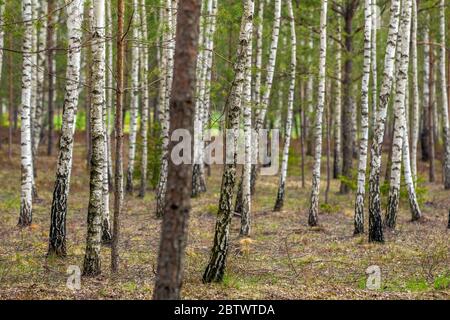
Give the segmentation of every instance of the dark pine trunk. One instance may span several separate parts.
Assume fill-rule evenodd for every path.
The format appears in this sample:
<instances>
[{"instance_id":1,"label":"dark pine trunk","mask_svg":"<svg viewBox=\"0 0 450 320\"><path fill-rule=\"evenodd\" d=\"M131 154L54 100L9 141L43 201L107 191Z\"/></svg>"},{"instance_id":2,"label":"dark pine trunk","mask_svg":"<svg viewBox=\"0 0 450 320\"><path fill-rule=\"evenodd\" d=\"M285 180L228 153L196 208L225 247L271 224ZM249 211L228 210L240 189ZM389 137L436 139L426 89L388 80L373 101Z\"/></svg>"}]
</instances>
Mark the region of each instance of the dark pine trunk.
<instances>
[{"instance_id":1,"label":"dark pine trunk","mask_svg":"<svg viewBox=\"0 0 450 320\"><path fill-rule=\"evenodd\" d=\"M190 203L192 171L192 165L188 164L176 165L169 159L165 207L165 212L162 223L158 261L157 274L153 296L154 300L180 299L180 293L182 285L184 264L184 253L186 245L189 213L191 207ZM199 0L184 0L179 2L176 35L176 45L174 59L174 76L170 104L171 132L180 128L187 129L192 135L194 120L194 108L195 76L199 27L200 5ZM169 155L173 148L178 142L169 142Z\"/></svg>"}]
</instances>

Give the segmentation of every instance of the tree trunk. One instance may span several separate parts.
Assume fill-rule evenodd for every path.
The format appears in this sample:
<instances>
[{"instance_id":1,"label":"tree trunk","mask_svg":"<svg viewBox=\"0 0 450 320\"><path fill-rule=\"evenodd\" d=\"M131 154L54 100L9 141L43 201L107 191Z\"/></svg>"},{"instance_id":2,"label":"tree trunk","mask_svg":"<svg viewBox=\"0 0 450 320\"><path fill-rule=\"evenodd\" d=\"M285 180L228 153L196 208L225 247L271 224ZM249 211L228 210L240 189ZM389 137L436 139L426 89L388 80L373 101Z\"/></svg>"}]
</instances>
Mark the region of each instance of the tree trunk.
<instances>
[{"instance_id":1,"label":"tree trunk","mask_svg":"<svg viewBox=\"0 0 450 320\"><path fill-rule=\"evenodd\" d=\"M132 36L132 46L131 51L132 61L131 68L132 90L130 113L129 138L128 155L127 177L126 184L126 192L130 194L133 192L133 177L136 149L137 127L137 123L139 107L139 99L140 87L141 85L139 81L139 56L140 52L139 43L139 26L140 24L138 18L138 0L133 0L133 12L135 13L133 17Z\"/></svg>"},{"instance_id":2,"label":"tree trunk","mask_svg":"<svg viewBox=\"0 0 450 320\"><path fill-rule=\"evenodd\" d=\"M101 267L100 254L102 231L102 216L104 208L103 194L104 160L106 156L105 151L105 134L103 116L105 77L105 40L104 29L105 25L104 21L105 5L104 0L98 0L94 2L93 36L92 39L93 43L92 62L93 69L92 102L90 116L92 147L92 154L90 164L90 189L88 210L87 227L86 249L83 266L83 276L98 276L101 272Z\"/></svg>"},{"instance_id":3,"label":"tree trunk","mask_svg":"<svg viewBox=\"0 0 450 320\"><path fill-rule=\"evenodd\" d=\"M429 83L431 79L430 76L430 56L429 33L428 24L423 24L423 34L424 50L423 55L424 59L423 66L423 105L422 125L421 140L421 151L422 155L421 158L423 162L429 161L429 154L430 134L429 121L430 113L429 115L430 94ZM429 22L429 14L427 14L427 19Z\"/></svg>"},{"instance_id":4,"label":"tree trunk","mask_svg":"<svg viewBox=\"0 0 450 320\"><path fill-rule=\"evenodd\" d=\"M291 48L290 75L290 82L288 100L288 108L287 112L284 142L282 159L281 172L278 189L276 202L275 204L274 211L279 211L282 209L284 201L288 162L290 142L291 138L292 125L293 109L295 92L296 74L296 39L294 15L291 0L287 0L288 10L288 14L290 22Z\"/></svg>"},{"instance_id":5,"label":"tree trunk","mask_svg":"<svg viewBox=\"0 0 450 320\"><path fill-rule=\"evenodd\" d=\"M365 18L364 39L364 50L363 73L362 83L361 87L362 91L361 96L361 131L358 168L357 189L355 203L354 230L355 235L360 234L364 232L364 210L365 188L366 182L367 160L368 141L369 133L369 87L372 52L371 54L372 46L371 37L373 32L372 23L372 0L365 0L365 5L364 14Z\"/></svg>"},{"instance_id":6,"label":"tree trunk","mask_svg":"<svg viewBox=\"0 0 450 320\"><path fill-rule=\"evenodd\" d=\"M54 123L54 106L53 106L55 90L54 63L54 49L55 45L54 41L55 25L56 21L55 16L55 0L47 0L47 40L47 64L48 76L47 80L48 90L48 136L47 155L49 156L53 153Z\"/></svg>"},{"instance_id":7,"label":"tree trunk","mask_svg":"<svg viewBox=\"0 0 450 320\"><path fill-rule=\"evenodd\" d=\"M353 20L359 1L352 1L348 0L345 2L344 21L344 42L345 46L343 84L343 121L343 160L342 175L348 180L352 179L354 138L354 123L355 105L351 94L353 66ZM348 183L342 180L340 188L340 193L348 193L349 191Z\"/></svg>"},{"instance_id":8,"label":"tree trunk","mask_svg":"<svg viewBox=\"0 0 450 320\"><path fill-rule=\"evenodd\" d=\"M225 164L222 178L221 193L215 230L214 243L211 253L208 265L203 275L203 282L219 282L223 280L226 264L229 242L229 231L231 220L233 213L232 203L234 192L236 173L237 151L237 142L239 126L239 118L241 110L241 102L243 86L245 79L247 65L248 47L251 40L251 35L254 6L254 0L246 0L244 3L244 12L242 17L237 56L234 68L235 77L232 85L230 94L226 102L225 108L227 115L225 128L231 133L224 136L231 136L232 141L225 141L227 145L226 153L233 156L232 162ZM277 0L276 10L279 14L280 8L279 0Z\"/></svg>"},{"instance_id":9,"label":"tree trunk","mask_svg":"<svg viewBox=\"0 0 450 320\"><path fill-rule=\"evenodd\" d=\"M172 0L166 0L166 16L168 33L167 31L164 37L167 43L167 47L165 51L166 57L166 70L164 99L164 103L161 107L160 119L161 125L161 137L162 141L161 150L161 162L159 180L157 188L157 197L156 216L161 218L164 214L165 203L166 185L167 181L168 159L169 155L168 151L169 139L169 125L170 121L169 110L169 104L173 78L173 59L175 44L175 40L173 36L174 16L174 8L172 8Z\"/></svg>"},{"instance_id":10,"label":"tree trunk","mask_svg":"<svg viewBox=\"0 0 450 320\"><path fill-rule=\"evenodd\" d=\"M441 45L439 49L440 54L439 61L440 75L441 85L442 113L443 129L444 157L443 165L444 169L443 172L444 178L444 185L445 189L450 189L450 139L449 122L447 93L446 72L446 38L445 34L446 30L445 11L446 11L445 0L440 0L440 36Z\"/></svg>"},{"instance_id":11,"label":"tree trunk","mask_svg":"<svg viewBox=\"0 0 450 320\"><path fill-rule=\"evenodd\" d=\"M21 191L20 212L18 225L22 227L29 226L32 221L32 196L33 180L32 157L31 134L31 115L30 111L31 95L31 75L32 71L31 58L32 43L31 39L32 29L32 15L31 0L22 0L22 16L25 27L22 47L23 51L22 81L21 104Z\"/></svg>"},{"instance_id":12,"label":"tree trunk","mask_svg":"<svg viewBox=\"0 0 450 320\"><path fill-rule=\"evenodd\" d=\"M149 71L148 52L147 46L144 46L141 50L142 85L143 88L142 93L142 103L141 126L141 139L142 143L141 166L141 177L139 195L142 199L145 195L147 187L147 175L148 153L148 132L149 110L149 99L148 76ZM144 0L140 0L140 18L142 28L141 33L143 41L147 41L148 36L147 25L147 17L145 1Z\"/></svg>"},{"instance_id":13,"label":"tree trunk","mask_svg":"<svg viewBox=\"0 0 450 320\"><path fill-rule=\"evenodd\" d=\"M80 75L81 42L82 32L83 6L83 0L73 0L67 7L67 29L69 42L68 45L68 60L66 74L67 81L66 86L62 120L61 137L59 143L59 151L51 210L48 255L66 256L66 217L68 209L68 203L70 178L73 159L72 157L74 140L75 124L79 94L78 88Z\"/></svg>"},{"instance_id":14,"label":"tree trunk","mask_svg":"<svg viewBox=\"0 0 450 320\"><path fill-rule=\"evenodd\" d=\"M402 17L400 31L401 36L398 41L397 65L396 76L396 88L394 106L394 131L393 140L392 163L390 179L388 205L385 220L386 226L395 230L400 197L401 168L402 162L402 155L405 132L408 128L405 128L406 123L405 114L405 101L408 79L409 56L411 23L412 0L404 0L402 11Z\"/></svg>"},{"instance_id":15,"label":"tree trunk","mask_svg":"<svg viewBox=\"0 0 450 320\"><path fill-rule=\"evenodd\" d=\"M115 178L114 201L113 235L111 250L111 273L117 273L119 269L119 248L120 226L120 219L123 203L123 129L123 109L124 63L124 52L125 48L124 31L124 19L125 9L124 0L118 0L117 7L118 20L117 27L117 37L116 74L116 98L115 121L115 140L116 144L115 151Z\"/></svg>"},{"instance_id":16,"label":"tree trunk","mask_svg":"<svg viewBox=\"0 0 450 320\"><path fill-rule=\"evenodd\" d=\"M187 229L190 207L190 187L192 175L192 166L188 164L175 165L171 160L168 167L167 187L167 195L165 205L165 213L163 218L156 279L153 299L157 300L180 299L180 293L183 279L184 255L187 239ZM174 81L170 104L171 131L182 128L193 132L193 113L195 78L195 68L199 28L200 5L198 0L185 0L180 2L178 10L178 19L176 35L176 44L174 60ZM176 142L172 142L169 146L170 151L174 146Z\"/></svg>"},{"instance_id":17,"label":"tree trunk","mask_svg":"<svg viewBox=\"0 0 450 320\"><path fill-rule=\"evenodd\" d=\"M342 37L340 20L338 20L338 24L337 28L336 35L338 41L336 45L336 54L335 58L336 64L335 73L336 71L335 92L334 115L334 146L333 177L334 179L338 179L341 174L342 168L342 147L341 140L342 132L341 128L342 120L342 98L341 94L342 88L342 82L341 76L342 62L341 41Z\"/></svg>"},{"instance_id":18,"label":"tree trunk","mask_svg":"<svg viewBox=\"0 0 450 320\"><path fill-rule=\"evenodd\" d=\"M377 112L377 121L374 133L374 137L371 149L370 167L369 190L369 242L384 242L381 215L380 190L380 179L381 161L383 138L385 130L386 115L392 87L395 61L395 54L399 28L400 0L393 0L391 4L389 29L388 34L385 58L383 77L379 100L379 104Z\"/></svg>"},{"instance_id":19,"label":"tree trunk","mask_svg":"<svg viewBox=\"0 0 450 320\"><path fill-rule=\"evenodd\" d=\"M315 115L315 125L314 129L315 149L312 177L312 187L309 212L308 223L309 226L316 226L318 223L319 199L320 185L320 176L322 149L322 118L325 101L326 67L327 41L327 0L322 0L322 6L320 20L320 47L319 70L318 99Z\"/></svg>"},{"instance_id":20,"label":"tree trunk","mask_svg":"<svg viewBox=\"0 0 450 320\"><path fill-rule=\"evenodd\" d=\"M428 111L429 143L428 147L429 161L429 181L434 183L435 179L435 141L434 128L436 124L434 120L434 107L435 99L434 92L435 94L434 88L435 84L434 67L434 52L433 48L430 48L429 53L429 77L428 86L429 92Z\"/></svg>"},{"instance_id":21,"label":"tree trunk","mask_svg":"<svg viewBox=\"0 0 450 320\"><path fill-rule=\"evenodd\" d=\"M417 5L416 1L412 1L412 15L411 38L411 49L412 75L412 107L411 130L411 153L410 157L411 161L411 171L413 182L415 183L417 176L417 148L419 136L419 98L418 77L417 54L417 21L418 17L417 9Z\"/></svg>"}]
</instances>

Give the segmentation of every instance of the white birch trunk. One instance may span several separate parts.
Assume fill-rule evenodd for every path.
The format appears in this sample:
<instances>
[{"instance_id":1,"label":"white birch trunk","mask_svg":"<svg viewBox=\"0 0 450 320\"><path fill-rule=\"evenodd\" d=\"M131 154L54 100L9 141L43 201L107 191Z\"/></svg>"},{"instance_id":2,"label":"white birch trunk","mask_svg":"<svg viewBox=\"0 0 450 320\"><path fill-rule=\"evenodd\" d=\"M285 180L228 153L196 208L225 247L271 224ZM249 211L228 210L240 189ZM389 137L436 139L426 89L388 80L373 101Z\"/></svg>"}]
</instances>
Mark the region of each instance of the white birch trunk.
<instances>
[{"instance_id":1,"label":"white birch trunk","mask_svg":"<svg viewBox=\"0 0 450 320\"><path fill-rule=\"evenodd\" d=\"M168 159L169 131L169 126L170 122L169 115L169 106L173 75L173 58L175 45L174 30L175 23L174 22L174 14L173 1L169 0L166 0L166 9L167 33L165 37L166 52L166 73L165 82L164 103L161 107L160 113L161 133L162 144L161 147L161 162L159 180L157 188L157 198L156 217L162 217L164 208L167 178Z\"/></svg>"},{"instance_id":2,"label":"white birch trunk","mask_svg":"<svg viewBox=\"0 0 450 320\"><path fill-rule=\"evenodd\" d=\"M49 243L48 254L54 254L58 256L66 256L66 217L68 209L68 202L71 172L73 157L72 157L74 141L75 125L79 94L79 88L80 68L83 7L84 0L73 0L67 7L67 29L69 42L68 45L68 52L66 76L67 80L66 84L62 120L61 137L59 143L59 151L51 210L51 222L49 236Z\"/></svg>"},{"instance_id":3,"label":"white birch trunk","mask_svg":"<svg viewBox=\"0 0 450 320\"><path fill-rule=\"evenodd\" d=\"M406 121L405 116L405 98L408 78L409 56L410 40L411 22L412 0L404 0L402 11L402 15L400 31L401 37L398 42L397 62L396 79L396 88L394 106L394 131L392 148L390 181L389 196L385 222L387 227L394 229L396 225L400 196L401 171L403 146Z\"/></svg>"},{"instance_id":4,"label":"white birch trunk","mask_svg":"<svg viewBox=\"0 0 450 320\"><path fill-rule=\"evenodd\" d=\"M102 222L104 206L103 195L103 183L105 159L105 134L103 114L105 83L105 23L104 19L105 13L105 0L97 0L93 2L94 10L92 45L92 54L93 58L92 65L93 69L92 74L93 79L92 84L92 103L90 113L91 136L92 152L90 164L90 190L88 210L87 228L86 249L83 267L83 275L88 276L96 276L101 273L100 253L102 232Z\"/></svg>"},{"instance_id":5,"label":"white birch trunk","mask_svg":"<svg viewBox=\"0 0 450 320\"><path fill-rule=\"evenodd\" d=\"M333 178L338 179L341 174L342 168L342 146L341 142L342 132L342 48L341 44L342 36L342 32L340 20L338 20L338 25L336 33L337 40L336 47L336 52L335 59L336 63L335 72L336 76L335 87L334 119L334 153L333 174ZM304 121L305 123L308 121Z\"/></svg>"},{"instance_id":6,"label":"white birch trunk","mask_svg":"<svg viewBox=\"0 0 450 320\"><path fill-rule=\"evenodd\" d=\"M148 153L148 141L147 137L148 133L149 109L149 97L148 78L149 74L148 49L146 42L148 38L147 23L147 16L145 0L140 0L140 4L141 38L144 43L143 48L141 49L142 87L142 103L141 126L142 149L141 160L141 176L139 196L144 198L147 185L147 175Z\"/></svg>"},{"instance_id":7,"label":"white birch trunk","mask_svg":"<svg viewBox=\"0 0 450 320\"><path fill-rule=\"evenodd\" d=\"M308 222L308 226L316 226L318 223L319 199L320 187L320 171L322 151L322 122L325 99L326 66L327 40L327 18L328 0L322 0L321 6L320 25L320 47L319 70L318 98L315 117L314 137L315 147L314 162L312 176L312 186Z\"/></svg>"},{"instance_id":8,"label":"white birch trunk","mask_svg":"<svg viewBox=\"0 0 450 320\"><path fill-rule=\"evenodd\" d=\"M242 208L241 217L240 236L249 236L251 229L251 220L250 216L251 212L251 194L250 190L251 176L252 148L252 117L251 106L252 99L251 95L252 91L252 72L251 68L252 64L252 44L253 24L250 24L248 32L249 32L247 51L245 77L243 87L243 93L242 106L243 114L244 136L244 163L242 175Z\"/></svg>"},{"instance_id":9,"label":"white birch trunk","mask_svg":"<svg viewBox=\"0 0 450 320\"><path fill-rule=\"evenodd\" d=\"M417 4L415 0L412 3L412 14L411 37L411 47L412 81L412 102L411 135L411 158L411 166L412 178L415 183L417 176L417 148L419 137L419 99L418 76L417 53L417 18Z\"/></svg>"},{"instance_id":10,"label":"white birch trunk","mask_svg":"<svg viewBox=\"0 0 450 320\"><path fill-rule=\"evenodd\" d=\"M439 24L440 22L440 41L441 45L439 48L439 65L441 85L440 89L441 91L442 115L443 134L444 150L443 173L444 177L444 185L445 189L450 189L450 139L449 122L447 93L446 68L446 30L446 26L445 15L446 9L445 0L440 0L440 7L439 11L440 17ZM434 126L438 127L436 122Z\"/></svg>"},{"instance_id":11,"label":"white birch trunk","mask_svg":"<svg viewBox=\"0 0 450 320\"><path fill-rule=\"evenodd\" d=\"M369 241L384 242L381 215L380 190L381 153L385 129L385 125L388 105L391 92L394 72L396 45L398 36L400 7L400 0L393 0L391 3L390 18L385 58L383 78L379 99L379 103L377 111L377 118L373 141L371 149L370 172L369 185Z\"/></svg>"},{"instance_id":12,"label":"white birch trunk","mask_svg":"<svg viewBox=\"0 0 450 320\"><path fill-rule=\"evenodd\" d=\"M297 43L296 38L295 23L292 5L292 0L287 0L288 11L288 15L290 22L290 44L291 50L290 73L290 81L288 97L288 107L287 111L285 133L281 169L281 174L280 176L277 197L274 209L276 211L282 210L285 194L285 186L287 177L287 173L289 153L292 125L293 112L295 92L296 74L296 47Z\"/></svg>"},{"instance_id":13,"label":"white birch trunk","mask_svg":"<svg viewBox=\"0 0 450 320\"><path fill-rule=\"evenodd\" d=\"M137 123L139 107L139 94L140 90L139 75L139 42L138 44L139 37L138 0L133 0L133 10L135 13L133 17L132 36L133 41L131 45L132 47L131 51L132 61L131 71L132 91L130 111L129 139L128 154L127 178L126 185L126 189L127 193L133 193L133 178L134 166L136 151Z\"/></svg>"},{"instance_id":14,"label":"white birch trunk","mask_svg":"<svg viewBox=\"0 0 450 320\"><path fill-rule=\"evenodd\" d=\"M44 99L45 91L44 84L46 61L46 54L45 50L46 46L47 30L47 19L42 19L42 25L40 28L38 36L38 43L37 47L38 51L37 62L37 84L36 95L37 93L36 107L33 124L33 133L32 131L33 139L32 147L33 155L33 159L35 159L39 145L41 136L45 112L44 109ZM40 8L39 12L39 16L45 17L47 13L47 2L43 1Z\"/></svg>"},{"instance_id":15,"label":"white birch trunk","mask_svg":"<svg viewBox=\"0 0 450 320\"><path fill-rule=\"evenodd\" d=\"M23 227L31 225L32 220L32 199L33 177L32 156L31 133L31 111L30 109L32 88L31 84L32 62L31 54L32 46L32 15L31 0L22 0L22 16L25 28L22 47L23 51L22 81L21 102L21 191L20 212L18 225Z\"/></svg>"},{"instance_id":16,"label":"white birch trunk","mask_svg":"<svg viewBox=\"0 0 450 320\"><path fill-rule=\"evenodd\" d=\"M377 37L378 19L379 19L378 15L378 11L377 0L372 0L372 19L371 50L371 61L372 83L372 109L371 122L372 130L374 130L376 123L376 117L378 101L378 77L377 54Z\"/></svg>"},{"instance_id":17,"label":"white birch trunk","mask_svg":"<svg viewBox=\"0 0 450 320\"><path fill-rule=\"evenodd\" d=\"M360 122L361 126L358 170L357 181L357 187L355 203L354 230L354 235L364 233L364 211L365 189L367 165L367 155L369 131L369 86L371 66L372 51L372 44L371 40L373 19L372 14L372 0L365 0L365 5L364 14L365 18L364 39L364 50L363 75L361 89L361 117Z\"/></svg>"}]
</instances>

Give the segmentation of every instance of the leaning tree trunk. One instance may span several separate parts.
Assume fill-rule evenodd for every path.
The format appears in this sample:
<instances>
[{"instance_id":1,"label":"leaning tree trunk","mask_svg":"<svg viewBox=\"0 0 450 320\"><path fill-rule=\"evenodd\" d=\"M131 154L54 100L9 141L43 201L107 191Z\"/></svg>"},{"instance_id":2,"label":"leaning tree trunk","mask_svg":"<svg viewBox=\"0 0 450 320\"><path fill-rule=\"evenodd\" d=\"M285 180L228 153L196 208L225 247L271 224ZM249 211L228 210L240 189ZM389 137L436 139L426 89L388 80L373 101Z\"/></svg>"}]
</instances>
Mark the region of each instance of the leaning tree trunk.
<instances>
[{"instance_id":1,"label":"leaning tree trunk","mask_svg":"<svg viewBox=\"0 0 450 320\"><path fill-rule=\"evenodd\" d=\"M445 13L446 11L445 0L440 0L440 29L441 45L439 49L440 54L439 61L440 77L441 87L442 115L444 143L444 158L443 165L444 185L445 189L450 189L450 139L449 122L447 93L446 72L446 35L445 37L446 29Z\"/></svg>"},{"instance_id":2,"label":"leaning tree trunk","mask_svg":"<svg viewBox=\"0 0 450 320\"><path fill-rule=\"evenodd\" d=\"M140 51L139 46L139 35L138 4L138 0L133 0L133 11L136 13L133 19L132 36L133 40L131 52L132 60L131 72L132 84L132 91L130 113L129 138L128 155L127 177L126 184L126 189L127 193L133 193L133 178L134 166L136 151L137 123L139 107L139 94L141 85L139 81L139 55Z\"/></svg>"},{"instance_id":3,"label":"leaning tree trunk","mask_svg":"<svg viewBox=\"0 0 450 320\"><path fill-rule=\"evenodd\" d=\"M246 0L244 3L244 12L242 17L237 56L234 68L235 76L228 99L227 98L225 109L227 113L226 124L226 130L232 131L232 141L225 141L227 146L227 153L233 156L232 162L224 164L224 170L222 178L221 193L217 218L215 229L214 244L211 253L208 265L203 275L203 282L219 282L223 280L226 264L229 242L229 231L231 220L233 213L232 203L234 192L236 173L237 151L237 141L239 129L239 120L241 109L241 102L243 86L245 79L247 65L248 47L251 40L251 35L254 6L254 0Z\"/></svg>"},{"instance_id":4,"label":"leaning tree trunk","mask_svg":"<svg viewBox=\"0 0 450 320\"><path fill-rule=\"evenodd\" d=\"M418 17L417 9L417 5L416 1L412 1L412 14L411 37L411 52L412 74L411 73L412 81L412 107L411 130L411 149L410 159L412 178L415 184L417 177L417 148L419 136L419 98L418 77L417 54L417 21Z\"/></svg>"},{"instance_id":5,"label":"leaning tree trunk","mask_svg":"<svg viewBox=\"0 0 450 320\"><path fill-rule=\"evenodd\" d=\"M342 150L341 137L342 133L341 129L342 119L342 81L341 77L342 73L341 71L342 65L342 56L341 43L342 37L340 20L338 20L338 24L336 32L337 39L335 61L336 61L335 74L336 72L335 91L334 116L334 149L333 172L333 178L338 179L341 174L342 164Z\"/></svg>"},{"instance_id":6,"label":"leaning tree trunk","mask_svg":"<svg viewBox=\"0 0 450 320\"><path fill-rule=\"evenodd\" d=\"M173 59L175 44L175 40L173 36L174 20L172 4L172 0L166 0L166 14L165 14L168 32L166 30L164 37L167 47L165 51L165 69L166 69L164 90L164 104L160 106L161 140L162 140L161 147L161 161L159 179L157 190L156 217L162 217L164 213L165 203L166 185L167 181L168 159L169 155L168 151L169 139L169 127L170 121L169 108L170 96L173 78Z\"/></svg>"},{"instance_id":7,"label":"leaning tree trunk","mask_svg":"<svg viewBox=\"0 0 450 320\"><path fill-rule=\"evenodd\" d=\"M104 33L105 27L104 18L105 8L105 4L104 0L98 0L94 2L94 21L92 41L93 43L92 62L93 66L92 103L90 113L92 152L90 163L90 189L88 210L87 227L86 248L83 266L83 275L88 276L98 276L101 272L101 267L100 254L102 230L102 215L104 207L102 190L103 186L105 150L104 128L103 115L105 78L105 37Z\"/></svg>"},{"instance_id":8,"label":"leaning tree trunk","mask_svg":"<svg viewBox=\"0 0 450 320\"><path fill-rule=\"evenodd\" d=\"M142 99L141 130L142 149L141 160L141 177L139 195L140 197L144 197L146 192L147 184L147 175L148 153L148 132L149 110L149 100L148 75L149 71L148 60L148 49L146 45L141 49L142 82L143 92ZM148 36L147 27L147 16L145 2L144 0L140 0L140 11L141 15L140 16L142 29L141 30L142 38L144 42L146 41Z\"/></svg>"},{"instance_id":9,"label":"leaning tree trunk","mask_svg":"<svg viewBox=\"0 0 450 320\"><path fill-rule=\"evenodd\" d=\"M319 73L318 96L317 106L315 114L315 124L314 131L315 149L312 179L312 186L308 222L308 226L316 226L318 223L319 199L320 185L320 176L322 149L322 124L323 112L325 101L326 67L327 39L327 10L328 0L322 0L322 6L320 20L320 44Z\"/></svg>"},{"instance_id":10,"label":"leaning tree trunk","mask_svg":"<svg viewBox=\"0 0 450 320\"><path fill-rule=\"evenodd\" d=\"M192 175L192 166L188 164L176 165L171 161L169 164L167 182L167 193L165 213L163 218L157 269L157 274L153 296L154 300L180 299L183 278L184 260L184 255L187 239L187 229L190 207L190 187ZM176 44L174 60L174 79L170 105L171 131L183 128L193 133L193 107L195 80L195 66L196 60L200 10L199 2L195 0L182 0L178 9L178 27L176 33ZM171 143L169 149L173 148L176 143Z\"/></svg>"},{"instance_id":11,"label":"leaning tree trunk","mask_svg":"<svg viewBox=\"0 0 450 320\"><path fill-rule=\"evenodd\" d=\"M284 141L281 171L276 201L274 211L280 211L283 207L285 192L285 186L287 174L288 161L292 127L293 109L295 92L296 74L296 44L295 22L291 0L287 0L288 8L288 12L290 23L291 40L290 47L291 45L290 77L290 82L288 100L288 107L286 119L285 137Z\"/></svg>"},{"instance_id":12,"label":"leaning tree trunk","mask_svg":"<svg viewBox=\"0 0 450 320\"><path fill-rule=\"evenodd\" d=\"M369 242L384 242L381 214L380 187L380 179L381 163L382 147L384 135L387 110L391 92L394 72L396 44L398 36L400 8L400 0L393 0L391 4L389 29L388 34L386 50L382 85L379 98L379 104L377 112L377 119L371 151L369 187Z\"/></svg>"},{"instance_id":13,"label":"leaning tree trunk","mask_svg":"<svg viewBox=\"0 0 450 320\"><path fill-rule=\"evenodd\" d=\"M372 48L371 36L374 30L372 28L372 0L365 0L365 8L364 12L365 18L364 41L364 50L363 73L362 83L361 87L362 91L361 96L361 117L360 121L361 125L361 131L359 157L356 198L355 201L354 232L355 235L360 234L364 232L364 206L367 163L367 155L369 131L369 86L371 66L371 60L372 56L371 52Z\"/></svg>"},{"instance_id":14,"label":"leaning tree trunk","mask_svg":"<svg viewBox=\"0 0 450 320\"><path fill-rule=\"evenodd\" d=\"M112 119L113 115L114 95L113 82L114 78L113 59L113 48L112 33L113 25L111 13L112 9L112 5L110 1L106 2L107 17L106 15L107 21L106 36L108 40L106 44L107 50L106 60L107 66L106 75L107 79L106 100L106 107L108 112L107 127L107 136L108 146L107 150L108 156L108 176L109 188L112 192L114 185L113 180L112 149L112 144L111 140L112 136Z\"/></svg>"},{"instance_id":15,"label":"leaning tree trunk","mask_svg":"<svg viewBox=\"0 0 450 320\"><path fill-rule=\"evenodd\" d=\"M52 200L49 239L48 255L66 256L66 217L68 209L68 203L70 178L73 159L72 157L74 140L75 124L79 94L79 90L81 47L83 8L83 0L73 0L67 7L67 35L69 39L66 76L67 81L66 83L65 96L63 109L61 135L59 143L59 152L56 173L56 177Z\"/></svg>"},{"instance_id":16,"label":"leaning tree trunk","mask_svg":"<svg viewBox=\"0 0 450 320\"><path fill-rule=\"evenodd\" d=\"M397 63L398 67L396 71L396 87L394 107L394 131L393 140L392 161L390 180L389 196L385 222L388 228L395 229L400 197L401 168L402 162L402 155L405 132L406 119L405 118L405 100L408 78L410 40L412 0L404 0L402 11L401 30L400 28L401 37L398 42L399 51L397 55L398 59Z\"/></svg>"},{"instance_id":17,"label":"leaning tree trunk","mask_svg":"<svg viewBox=\"0 0 450 320\"><path fill-rule=\"evenodd\" d=\"M18 225L22 227L29 226L32 221L32 199L33 177L32 157L31 134L31 114L30 110L31 98L31 75L32 71L31 58L31 44L32 24L32 19L31 0L22 0L22 15L25 27L22 47L23 51L22 81L21 104L21 192L20 211Z\"/></svg>"}]
</instances>

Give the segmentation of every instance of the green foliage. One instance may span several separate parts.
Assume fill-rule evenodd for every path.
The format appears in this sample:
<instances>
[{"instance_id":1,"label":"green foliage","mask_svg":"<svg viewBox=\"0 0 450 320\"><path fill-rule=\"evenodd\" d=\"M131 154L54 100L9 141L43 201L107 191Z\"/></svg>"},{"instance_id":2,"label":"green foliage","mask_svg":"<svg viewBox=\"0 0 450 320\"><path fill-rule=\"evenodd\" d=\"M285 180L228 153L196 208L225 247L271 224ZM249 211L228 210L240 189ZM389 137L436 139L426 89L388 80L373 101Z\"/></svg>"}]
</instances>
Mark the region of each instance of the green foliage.
<instances>
[{"instance_id":1,"label":"green foliage","mask_svg":"<svg viewBox=\"0 0 450 320\"><path fill-rule=\"evenodd\" d=\"M350 190L355 191L357 190L357 181L355 177L356 177L356 170L354 170L351 172L351 176L350 178L342 175L341 174L338 178L342 184L346 185Z\"/></svg>"},{"instance_id":2,"label":"green foliage","mask_svg":"<svg viewBox=\"0 0 450 320\"><path fill-rule=\"evenodd\" d=\"M436 278L434 281L434 288L438 290L450 289L450 274L448 275L444 275L436 277Z\"/></svg>"},{"instance_id":3,"label":"green foliage","mask_svg":"<svg viewBox=\"0 0 450 320\"><path fill-rule=\"evenodd\" d=\"M320 211L321 213L325 213L329 214L338 212L340 209L339 205L333 205L329 203L321 203L320 206Z\"/></svg>"}]
</instances>

